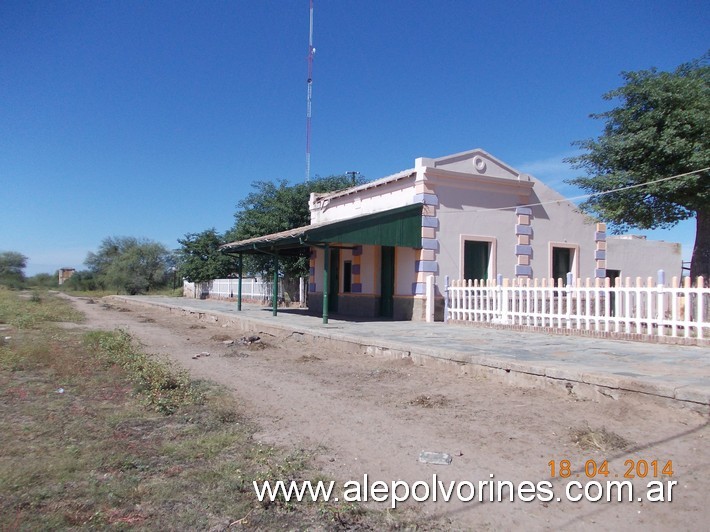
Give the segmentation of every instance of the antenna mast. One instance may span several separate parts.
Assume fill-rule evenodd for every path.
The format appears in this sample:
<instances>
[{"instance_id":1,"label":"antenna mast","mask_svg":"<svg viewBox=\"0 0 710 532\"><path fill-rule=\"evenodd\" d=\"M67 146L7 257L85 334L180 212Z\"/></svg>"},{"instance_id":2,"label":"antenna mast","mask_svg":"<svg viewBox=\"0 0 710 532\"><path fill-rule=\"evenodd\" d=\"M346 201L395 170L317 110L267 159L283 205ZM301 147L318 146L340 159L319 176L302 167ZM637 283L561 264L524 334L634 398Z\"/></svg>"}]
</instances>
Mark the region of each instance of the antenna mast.
<instances>
[{"instance_id":1,"label":"antenna mast","mask_svg":"<svg viewBox=\"0 0 710 532\"><path fill-rule=\"evenodd\" d=\"M307 121L306 144L306 181L309 181L310 177L311 138L311 113L312 91L312 78L313 58L315 53L315 49L313 46L313 0L310 0L310 22L309 37L308 60L307 96Z\"/></svg>"}]
</instances>

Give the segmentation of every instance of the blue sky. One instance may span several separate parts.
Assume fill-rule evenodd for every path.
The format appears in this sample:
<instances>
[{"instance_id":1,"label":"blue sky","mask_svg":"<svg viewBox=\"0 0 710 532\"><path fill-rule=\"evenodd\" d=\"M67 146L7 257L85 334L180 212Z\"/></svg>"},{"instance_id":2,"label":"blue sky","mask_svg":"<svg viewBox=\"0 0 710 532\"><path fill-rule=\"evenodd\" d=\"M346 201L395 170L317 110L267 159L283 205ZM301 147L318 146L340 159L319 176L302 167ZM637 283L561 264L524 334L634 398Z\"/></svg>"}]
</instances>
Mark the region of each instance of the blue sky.
<instances>
[{"instance_id":1,"label":"blue sky","mask_svg":"<svg viewBox=\"0 0 710 532\"><path fill-rule=\"evenodd\" d=\"M223 232L232 226L236 205L255 180L304 180L305 170L308 0L159 1L64 1L2 0L0 12L0 250L18 251L29 257L27 275L68 267L83 268L83 260L107 236L146 237L176 249L178 237L213 227ZM702 55L709 48L710 6L706 1L607 1L591 2L408 0L315 0L312 148L311 174L330 175L355 170L372 180L413 166L415 157L436 157L480 147L520 170L531 173L569 196L579 194L561 181L577 174L561 161L574 152L570 142L600 134L602 124L587 115L610 108L600 95L620 85L620 71L657 67L665 71ZM654 238L683 242L685 259L689 258L695 231L691 220L667 232L645 232Z\"/></svg>"}]
</instances>

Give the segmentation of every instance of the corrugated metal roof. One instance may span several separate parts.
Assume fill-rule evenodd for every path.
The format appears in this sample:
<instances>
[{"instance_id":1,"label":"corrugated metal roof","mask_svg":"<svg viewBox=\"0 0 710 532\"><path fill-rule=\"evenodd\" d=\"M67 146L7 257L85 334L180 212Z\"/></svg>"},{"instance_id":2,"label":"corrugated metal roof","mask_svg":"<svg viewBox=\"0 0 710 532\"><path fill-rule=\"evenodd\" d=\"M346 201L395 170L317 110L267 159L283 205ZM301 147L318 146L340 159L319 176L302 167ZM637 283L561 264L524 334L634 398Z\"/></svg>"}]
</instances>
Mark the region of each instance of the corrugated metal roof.
<instances>
[{"instance_id":1,"label":"corrugated metal roof","mask_svg":"<svg viewBox=\"0 0 710 532\"><path fill-rule=\"evenodd\" d=\"M422 204L418 203L385 211L337 221L323 222L280 232L225 244L219 248L225 253L253 253L300 248L327 243L339 243L381 245L409 247L421 247L421 222Z\"/></svg>"}]
</instances>

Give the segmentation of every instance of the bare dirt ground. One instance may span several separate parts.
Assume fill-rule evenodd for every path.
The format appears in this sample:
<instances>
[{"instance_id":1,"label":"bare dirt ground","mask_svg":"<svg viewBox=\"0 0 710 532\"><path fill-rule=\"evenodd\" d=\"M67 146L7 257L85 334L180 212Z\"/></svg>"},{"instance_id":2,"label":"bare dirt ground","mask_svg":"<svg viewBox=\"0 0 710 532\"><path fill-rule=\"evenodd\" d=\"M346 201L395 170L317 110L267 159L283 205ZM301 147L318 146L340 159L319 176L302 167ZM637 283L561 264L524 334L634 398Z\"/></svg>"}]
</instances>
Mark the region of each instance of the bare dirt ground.
<instances>
[{"instance_id":1,"label":"bare dirt ground","mask_svg":"<svg viewBox=\"0 0 710 532\"><path fill-rule=\"evenodd\" d=\"M555 494L553 500L524 502L489 502L487 489L484 502L453 502L399 503L414 509L421 524L458 529L554 529L701 530L710 522L710 463L708 414L659 403L648 397L605 398L603 402L583 401L561 391L518 387L488 379L464 374L455 366L419 367L407 359L393 359L325 348L302 334L272 336L257 330L251 332L262 340L247 346L238 342L244 333L203 320L108 300L73 298L75 306L88 316L82 328L125 329L142 343L146 352L167 355L198 378L209 379L228 387L244 406L244 412L262 428L256 436L260 441L308 451L325 474L342 483L353 479L363 483L363 475L389 483L395 480L431 482L434 473L443 483L469 481L478 489L478 481L498 480L512 483L550 481ZM633 474L633 502L585 502L568 502L564 487L571 480L600 482L603 488L608 480L623 480L630 469ZM672 502L649 502L645 498L648 481L678 482L672 489ZM446 452L453 456L451 465L435 465L418 462L420 451ZM552 460L558 473L563 459L571 462L570 478L552 478L550 464ZM592 466L608 459L608 476L593 472ZM661 469L672 460L673 477L662 475ZM572 488L571 495L583 494L583 489Z\"/></svg>"}]
</instances>

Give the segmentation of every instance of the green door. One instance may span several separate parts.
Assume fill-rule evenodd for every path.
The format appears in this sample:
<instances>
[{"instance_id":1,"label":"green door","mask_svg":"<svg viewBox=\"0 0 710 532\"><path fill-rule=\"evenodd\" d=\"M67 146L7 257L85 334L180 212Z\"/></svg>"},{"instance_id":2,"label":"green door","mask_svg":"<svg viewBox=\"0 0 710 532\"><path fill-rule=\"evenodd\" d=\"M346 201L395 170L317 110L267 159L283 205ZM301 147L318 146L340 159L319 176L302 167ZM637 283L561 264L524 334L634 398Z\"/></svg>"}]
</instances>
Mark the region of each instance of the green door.
<instances>
[{"instance_id":1,"label":"green door","mask_svg":"<svg viewBox=\"0 0 710 532\"><path fill-rule=\"evenodd\" d=\"M329 276L328 311L334 313L338 311L339 274L340 250L337 248L331 248L330 253Z\"/></svg>"},{"instance_id":2,"label":"green door","mask_svg":"<svg viewBox=\"0 0 710 532\"><path fill-rule=\"evenodd\" d=\"M464 279L469 280L488 280L489 259L490 253L490 246L489 242L475 241L464 241Z\"/></svg>"},{"instance_id":3,"label":"green door","mask_svg":"<svg viewBox=\"0 0 710 532\"><path fill-rule=\"evenodd\" d=\"M393 304L395 273L395 248L390 246L382 246L381 251L381 287L380 310L380 316L391 318L393 317Z\"/></svg>"},{"instance_id":4,"label":"green door","mask_svg":"<svg viewBox=\"0 0 710 532\"><path fill-rule=\"evenodd\" d=\"M572 250L568 248L553 248L552 257L552 277L555 283L561 278L565 284L566 283L567 273L571 272L572 262Z\"/></svg>"}]
</instances>

